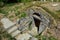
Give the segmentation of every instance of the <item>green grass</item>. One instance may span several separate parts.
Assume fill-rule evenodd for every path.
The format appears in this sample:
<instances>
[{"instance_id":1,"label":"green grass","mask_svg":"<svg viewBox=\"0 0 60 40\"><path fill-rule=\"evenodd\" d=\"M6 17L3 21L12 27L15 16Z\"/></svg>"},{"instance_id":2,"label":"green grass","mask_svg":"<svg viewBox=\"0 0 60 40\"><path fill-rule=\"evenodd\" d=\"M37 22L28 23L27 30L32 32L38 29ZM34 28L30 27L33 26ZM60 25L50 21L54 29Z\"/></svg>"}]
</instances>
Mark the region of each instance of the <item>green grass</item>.
<instances>
[{"instance_id":1,"label":"green grass","mask_svg":"<svg viewBox=\"0 0 60 40\"><path fill-rule=\"evenodd\" d=\"M41 36L41 40L47 40L46 36Z\"/></svg>"},{"instance_id":2,"label":"green grass","mask_svg":"<svg viewBox=\"0 0 60 40\"><path fill-rule=\"evenodd\" d=\"M0 14L4 14L6 17L8 14L9 13L5 11L0 9Z\"/></svg>"},{"instance_id":3,"label":"green grass","mask_svg":"<svg viewBox=\"0 0 60 40\"><path fill-rule=\"evenodd\" d=\"M60 3L60 0L59 1Z\"/></svg>"},{"instance_id":4,"label":"green grass","mask_svg":"<svg viewBox=\"0 0 60 40\"><path fill-rule=\"evenodd\" d=\"M7 6L7 7L15 5L17 3L12 3L4 5Z\"/></svg>"},{"instance_id":5,"label":"green grass","mask_svg":"<svg viewBox=\"0 0 60 40\"><path fill-rule=\"evenodd\" d=\"M38 38L40 40L56 40L58 39L52 36L46 37L48 36L42 35L37 35L36 38Z\"/></svg>"},{"instance_id":6,"label":"green grass","mask_svg":"<svg viewBox=\"0 0 60 40\"><path fill-rule=\"evenodd\" d=\"M28 15L24 12L22 12L21 14L21 18L22 16L23 18L27 16Z\"/></svg>"},{"instance_id":7,"label":"green grass","mask_svg":"<svg viewBox=\"0 0 60 40\"><path fill-rule=\"evenodd\" d=\"M27 2L31 2L33 0L21 0L21 2L26 3Z\"/></svg>"},{"instance_id":8,"label":"green grass","mask_svg":"<svg viewBox=\"0 0 60 40\"><path fill-rule=\"evenodd\" d=\"M55 12L59 13L57 14L60 14L60 10L59 10Z\"/></svg>"},{"instance_id":9,"label":"green grass","mask_svg":"<svg viewBox=\"0 0 60 40\"><path fill-rule=\"evenodd\" d=\"M52 36L51 37L50 35L49 40L58 40Z\"/></svg>"},{"instance_id":10,"label":"green grass","mask_svg":"<svg viewBox=\"0 0 60 40\"><path fill-rule=\"evenodd\" d=\"M24 12L20 12L22 13L19 13L18 18L24 18L28 15Z\"/></svg>"},{"instance_id":11,"label":"green grass","mask_svg":"<svg viewBox=\"0 0 60 40\"><path fill-rule=\"evenodd\" d=\"M54 0L55 3L57 0Z\"/></svg>"},{"instance_id":12,"label":"green grass","mask_svg":"<svg viewBox=\"0 0 60 40\"><path fill-rule=\"evenodd\" d=\"M51 0L46 0L49 1L51 2Z\"/></svg>"},{"instance_id":13,"label":"green grass","mask_svg":"<svg viewBox=\"0 0 60 40\"><path fill-rule=\"evenodd\" d=\"M30 30L33 28L31 27L32 21L30 21L29 26L29 30Z\"/></svg>"},{"instance_id":14,"label":"green grass","mask_svg":"<svg viewBox=\"0 0 60 40\"><path fill-rule=\"evenodd\" d=\"M15 16L12 15L10 16L9 17L9 18L13 18Z\"/></svg>"},{"instance_id":15,"label":"green grass","mask_svg":"<svg viewBox=\"0 0 60 40\"><path fill-rule=\"evenodd\" d=\"M18 11L14 14L17 16L21 13Z\"/></svg>"}]
</instances>

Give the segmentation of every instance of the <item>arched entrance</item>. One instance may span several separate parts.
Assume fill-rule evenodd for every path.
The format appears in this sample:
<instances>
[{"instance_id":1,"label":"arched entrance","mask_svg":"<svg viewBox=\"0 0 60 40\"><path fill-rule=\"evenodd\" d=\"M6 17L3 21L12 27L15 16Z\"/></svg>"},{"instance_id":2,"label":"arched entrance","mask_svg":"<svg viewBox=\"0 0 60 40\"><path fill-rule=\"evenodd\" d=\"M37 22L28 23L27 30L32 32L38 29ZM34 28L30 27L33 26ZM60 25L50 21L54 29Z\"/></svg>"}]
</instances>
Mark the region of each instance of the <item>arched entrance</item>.
<instances>
[{"instance_id":1,"label":"arched entrance","mask_svg":"<svg viewBox=\"0 0 60 40\"><path fill-rule=\"evenodd\" d=\"M33 13L33 17L36 28L37 26L37 31L39 31L40 22L41 22L39 13Z\"/></svg>"}]
</instances>

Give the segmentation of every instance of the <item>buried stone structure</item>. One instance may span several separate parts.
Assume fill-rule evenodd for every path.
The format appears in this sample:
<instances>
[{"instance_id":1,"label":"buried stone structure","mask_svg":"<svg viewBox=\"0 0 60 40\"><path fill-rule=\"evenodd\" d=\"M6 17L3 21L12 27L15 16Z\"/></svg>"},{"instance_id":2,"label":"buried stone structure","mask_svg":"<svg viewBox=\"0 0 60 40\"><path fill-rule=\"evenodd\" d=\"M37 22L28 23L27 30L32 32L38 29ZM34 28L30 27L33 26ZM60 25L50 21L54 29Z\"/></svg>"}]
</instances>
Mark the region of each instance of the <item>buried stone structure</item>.
<instances>
[{"instance_id":1,"label":"buried stone structure","mask_svg":"<svg viewBox=\"0 0 60 40\"><path fill-rule=\"evenodd\" d=\"M20 26L19 30L22 30L23 31L27 29L27 28L31 30L32 28L37 27L37 31L39 34L45 29L47 25L49 25L50 20L49 22L49 20L44 18L44 16L39 14L39 13L36 12L31 15L30 16L30 17L23 18L19 21L22 21L20 22ZM40 18L40 16L41 16L41 17Z\"/></svg>"},{"instance_id":2,"label":"buried stone structure","mask_svg":"<svg viewBox=\"0 0 60 40\"><path fill-rule=\"evenodd\" d=\"M42 10L36 10L36 9L32 9L32 8L27 9L25 12L27 16L25 17L20 18L20 20L18 22L19 25L20 25L19 30L24 32L25 30L30 30L30 31L34 29L35 26L37 29L34 30L37 30L37 34L41 34L46 29L46 27L50 27L50 23L51 23L51 21L50 18L48 14L45 14L44 12L42 12ZM31 35L34 35L34 34L32 34L32 32L30 32ZM33 31L34 32L34 31Z\"/></svg>"}]
</instances>

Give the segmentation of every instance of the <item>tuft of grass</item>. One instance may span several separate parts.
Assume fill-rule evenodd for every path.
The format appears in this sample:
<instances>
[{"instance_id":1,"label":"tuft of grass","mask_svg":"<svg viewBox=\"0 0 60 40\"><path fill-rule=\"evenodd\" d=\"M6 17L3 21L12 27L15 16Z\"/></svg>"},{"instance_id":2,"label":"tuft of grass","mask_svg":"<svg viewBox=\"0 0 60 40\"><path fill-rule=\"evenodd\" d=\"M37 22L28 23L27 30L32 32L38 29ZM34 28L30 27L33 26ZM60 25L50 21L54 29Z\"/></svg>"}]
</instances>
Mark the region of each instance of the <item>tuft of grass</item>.
<instances>
[{"instance_id":1,"label":"tuft of grass","mask_svg":"<svg viewBox=\"0 0 60 40\"><path fill-rule=\"evenodd\" d=\"M12 15L10 16L9 17L9 18L13 18L15 16Z\"/></svg>"},{"instance_id":2,"label":"tuft of grass","mask_svg":"<svg viewBox=\"0 0 60 40\"><path fill-rule=\"evenodd\" d=\"M26 3L27 2L31 2L33 0L21 0L21 2Z\"/></svg>"},{"instance_id":3,"label":"tuft of grass","mask_svg":"<svg viewBox=\"0 0 60 40\"><path fill-rule=\"evenodd\" d=\"M29 26L29 30L30 30L33 28L31 27L32 21L30 21Z\"/></svg>"},{"instance_id":4,"label":"tuft of grass","mask_svg":"<svg viewBox=\"0 0 60 40\"><path fill-rule=\"evenodd\" d=\"M25 12L22 12L21 15L21 17L25 18L27 15Z\"/></svg>"},{"instance_id":5,"label":"tuft of grass","mask_svg":"<svg viewBox=\"0 0 60 40\"><path fill-rule=\"evenodd\" d=\"M5 15L6 17L8 14L9 13L3 10L0 10L0 13Z\"/></svg>"},{"instance_id":6,"label":"tuft of grass","mask_svg":"<svg viewBox=\"0 0 60 40\"><path fill-rule=\"evenodd\" d=\"M7 7L15 5L17 3L12 3L4 5L7 6Z\"/></svg>"},{"instance_id":7,"label":"tuft of grass","mask_svg":"<svg viewBox=\"0 0 60 40\"><path fill-rule=\"evenodd\" d=\"M60 14L60 10L59 10L55 12L59 13L57 14Z\"/></svg>"},{"instance_id":8,"label":"tuft of grass","mask_svg":"<svg viewBox=\"0 0 60 40\"><path fill-rule=\"evenodd\" d=\"M58 40L52 36L51 37L50 35L49 40Z\"/></svg>"},{"instance_id":9,"label":"tuft of grass","mask_svg":"<svg viewBox=\"0 0 60 40\"><path fill-rule=\"evenodd\" d=\"M47 40L46 36L41 36L41 40Z\"/></svg>"},{"instance_id":10,"label":"tuft of grass","mask_svg":"<svg viewBox=\"0 0 60 40\"><path fill-rule=\"evenodd\" d=\"M17 16L21 13L18 11L14 14Z\"/></svg>"},{"instance_id":11,"label":"tuft of grass","mask_svg":"<svg viewBox=\"0 0 60 40\"><path fill-rule=\"evenodd\" d=\"M24 18L28 15L24 12L20 13L20 12L15 16L18 16L18 18Z\"/></svg>"},{"instance_id":12,"label":"tuft of grass","mask_svg":"<svg viewBox=\"0 0 60 40\"><path fill-rule=\"evenodd\" d=\"M54 0L54 2L57 2L57 0Z\"/></svg>"},{"instance_id":13,"label":"tuft of grass","mask_svg":"<svg viewBox=\"0 0 60 40\"><path fill-rule=\"evenodd\" d=\"M57 40L55 37L51 36L48 37L44 35L38 35L34 37L38 38L38 40Z\"/></svg>"}]
</instances>

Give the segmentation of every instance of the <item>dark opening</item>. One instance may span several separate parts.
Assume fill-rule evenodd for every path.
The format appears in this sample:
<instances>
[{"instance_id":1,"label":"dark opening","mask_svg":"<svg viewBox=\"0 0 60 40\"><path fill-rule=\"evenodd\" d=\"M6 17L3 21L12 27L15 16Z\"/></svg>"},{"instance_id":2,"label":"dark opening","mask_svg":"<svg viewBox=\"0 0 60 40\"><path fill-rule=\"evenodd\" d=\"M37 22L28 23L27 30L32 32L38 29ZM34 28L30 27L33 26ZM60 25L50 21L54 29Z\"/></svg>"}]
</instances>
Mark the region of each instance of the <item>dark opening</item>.
<instances>
[{"instance_id":1,"label":"dark opening","mask_svg":"<svg viewBox=\"0 0 60 40\"><path fill-rule=\"evenodd\" d=\"M16 3L20 0L3 0L4 3Z\"/></svg>"},{"instance_id":2,"label":"dark opening","mask_svg":"<svg viewBox=\"0 0 60 40\"><path fill-rule=\"evenodd\" d=\"M17 0L8 0L7 3L17 3Z\"/></svg>"},{"instance_id":3,"label":"dark opening","mask_svg":"<svg viewBox=\"0 0 60 40\"><path fill-rule=\"evenodd\" d=\"M33 15L38 15L36 16L40 17L39 13L33 13Z\"/></svg>"},{"instance_id":4,"label":"dark opening","mask_svg":"<svg viewBox=\"0 0 60 40\"><path fill-rule=\"evenodd\" d=\"M38 29L39 32L39 27L41 20L40 20L37 18L33 17L35 24L35 25ZM40 17L39 13L33 13L33 15L35 15L39 17L40 19Z\"/></svg>"}]
</instances>

